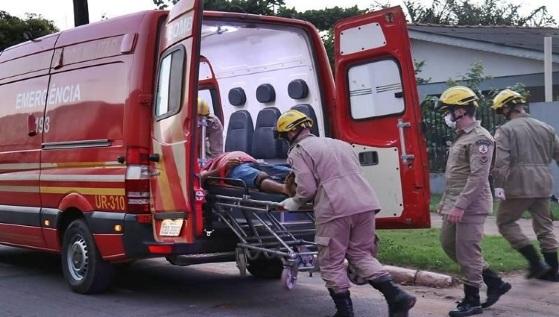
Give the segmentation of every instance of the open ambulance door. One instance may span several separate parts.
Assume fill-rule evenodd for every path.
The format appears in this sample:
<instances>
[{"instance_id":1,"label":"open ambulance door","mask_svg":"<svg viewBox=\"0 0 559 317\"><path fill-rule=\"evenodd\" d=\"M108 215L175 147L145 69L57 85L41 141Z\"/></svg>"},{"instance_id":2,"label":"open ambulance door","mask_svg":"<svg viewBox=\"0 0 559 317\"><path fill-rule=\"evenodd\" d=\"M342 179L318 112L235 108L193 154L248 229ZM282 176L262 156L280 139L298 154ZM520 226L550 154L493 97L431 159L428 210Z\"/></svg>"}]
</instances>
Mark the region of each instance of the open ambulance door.
<instances>
[{"instance_id":1,"label":"open ambulance door","mask_svg":"<svg viewBox=\"0 0 559 317\"><path fill-rule=\"evenodd\" d=\"M378 195L382 208L377 217L377 228L421 228L430 226L429 205L428 161L425 142L421 128L421 115L405 17L400 7L394 7L368 14L343 20L335 25L335 55L336 107L333 116L333 131L336 138L347 141L352 144L359 158L365 176L371 183Z\"/></svg>"},{"instance_id":2,"label":"open ambulance door","mask_svg":"<svg viewBox=\"0 0 559 317\"><path fill-rule=\"evenodd\" d=\"M182 0L171 9L160 30L159 57L157 69L152 134L152 152L149 157L150 161L151 189L154 238L160 243L189 243L194 241L198 225L202 218L194 213L194 176L197 164L196 150L197 144L196 138L197 122L196 100L197 96L199 58L201 34L202 0Z\"/></svg>"}]
</instances>

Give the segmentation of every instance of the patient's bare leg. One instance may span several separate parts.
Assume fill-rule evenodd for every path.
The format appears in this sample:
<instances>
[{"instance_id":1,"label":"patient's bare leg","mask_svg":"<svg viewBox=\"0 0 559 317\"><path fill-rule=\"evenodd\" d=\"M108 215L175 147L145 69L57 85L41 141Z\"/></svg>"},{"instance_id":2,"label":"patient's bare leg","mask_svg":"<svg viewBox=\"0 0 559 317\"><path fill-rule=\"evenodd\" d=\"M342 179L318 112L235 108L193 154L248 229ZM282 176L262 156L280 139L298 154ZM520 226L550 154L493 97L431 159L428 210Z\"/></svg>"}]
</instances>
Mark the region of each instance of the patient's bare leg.
<instances>
[{"instance_id":1,"label":"patient's bare leg","mask_svg":"<svg viewBox=\"0 0 559 317\"><path fill-rule=\"evenodd\" d=\"M260 190L265 191L263 192L279 193L288 195L288 191L285 185L281 183L275 181L269 178L265 178L261 181L260 186Z\"/></svg>"}]
</instances>

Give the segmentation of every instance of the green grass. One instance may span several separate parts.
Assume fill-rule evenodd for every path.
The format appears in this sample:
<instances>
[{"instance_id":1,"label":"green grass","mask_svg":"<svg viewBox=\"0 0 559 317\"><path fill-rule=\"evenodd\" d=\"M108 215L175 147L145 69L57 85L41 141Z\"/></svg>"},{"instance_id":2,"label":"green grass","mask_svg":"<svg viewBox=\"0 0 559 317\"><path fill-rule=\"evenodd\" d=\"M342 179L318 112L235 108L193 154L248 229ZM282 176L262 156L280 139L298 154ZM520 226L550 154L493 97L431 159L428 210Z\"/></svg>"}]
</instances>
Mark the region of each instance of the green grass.
<instances>
[{"instance_id":1,"label":"green grass","mask_svg":"<svg viewBox=\"0 0 559 317\"><path fill-rule=\"evenodd\" d=\"M431 212L436 212L437 209L440 203L442 196L441 194L431 194L430 208ZM551 210L553 217L554 220L559 220L559 204L555 202L551 202ZM499 201L495 200L492 213L494 215L497 210L498 206L498 202ZM529 213L526 212L523 216L523 218L525 218L529 219L530 217Z\"/></svg>"},{"instance_id":2,"label":"green grass","mask_svg":"<svg viewBox=\"0 0 559 317\"><path fill-rule=\"evenodd\" d=\"M441 248L439 239L440 229L417 229L415 230L377 230L381 240L379 251L379 258L382 263L439 272L452 273L458 273L459 269L457 265L451 261ZM522 270L526 268L527 264L520 254L511 248L507 241L500 236L486 236L482 242L482 251L485 259L489 264L491 268L501 272L508 272ZM441 194L431 194L430 211L436 211L441 199ZM559 219L559 204L552 202L551 205L554 219ZM496 211L499 203L495 202L493 210ZM526 213L524 217L530 217Z\"/></svg>"},{"instance_id":3,"label":"green grass","mask_svg":"<svg viewBox=\"0 0 559 317\"><path fill-rule=\"evenodd\" d=\"M384 264L395 265L439 272L454 273L459 273L458 266L450 260L441 248L439 240L440 229L418 229L416 230L377 230L381 240L379 251L379 260ZM524 269L528 263L515 251L510 246L501 236L486 236L482 243L482 248L485 259L490 265L490 267L501 272L509 272Z\"/></svg>"}]
</instances>

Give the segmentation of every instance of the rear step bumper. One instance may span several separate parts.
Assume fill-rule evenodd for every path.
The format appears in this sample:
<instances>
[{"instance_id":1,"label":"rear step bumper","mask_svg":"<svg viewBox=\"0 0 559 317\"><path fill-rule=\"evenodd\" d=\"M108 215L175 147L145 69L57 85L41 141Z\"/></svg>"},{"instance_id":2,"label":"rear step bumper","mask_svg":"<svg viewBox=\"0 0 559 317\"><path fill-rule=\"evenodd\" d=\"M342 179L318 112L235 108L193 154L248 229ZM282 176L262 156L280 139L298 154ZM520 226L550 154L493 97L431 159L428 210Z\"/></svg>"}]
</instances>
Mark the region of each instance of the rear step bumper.
<instances>
[{"instance_id":1,"label":"rear step bumper","mask_svg":"<svg viewBox=\"0 0 559 317\"><path fill-rule=\"evenodd\" d=\"M167 256L166 259L172 264L181 266L185 266L197 264L235 261L235 252L222 252L218 253L201 254L189 255L177 255Z\"/></svg>"}]
</instances>

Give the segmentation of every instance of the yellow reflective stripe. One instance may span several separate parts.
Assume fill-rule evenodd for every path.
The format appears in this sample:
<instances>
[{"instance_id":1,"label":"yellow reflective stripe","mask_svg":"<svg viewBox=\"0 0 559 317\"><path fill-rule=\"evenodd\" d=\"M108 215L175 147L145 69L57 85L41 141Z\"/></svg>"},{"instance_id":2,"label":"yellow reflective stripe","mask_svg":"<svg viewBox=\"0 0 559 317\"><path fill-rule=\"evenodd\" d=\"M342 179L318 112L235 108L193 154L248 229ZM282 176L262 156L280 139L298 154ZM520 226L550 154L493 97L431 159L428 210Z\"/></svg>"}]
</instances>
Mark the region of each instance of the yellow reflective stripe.
<instances>
[{"instance_id":1,"label":"yellow reflective stripe","mask_svg":"<svg viewBox=\"0 0 559 317\"><path fill-rule=\"evenodd\" d=\"M87 195L114 195L125 196L125 188L87 188L65 187L41 187L40 191L43 193L60 194L64 194L74 192Z\"/></svg>"},{"instance_id":2,"label":"yellow reflective stripe","mask_svg":"<svg viewBox=\"0 0 559 317\"><path fill-rule=\"evenodd\" d=\"M46 166L50 167L54 164L54 167L96 167L115 168L119 167L123 168L124 166L118 162L116 161L113 161L109 162L75 162L53 163L43 163L42 166Z\"/></svg>"},{"instance_id":3,"label":"yellow reflective stripe","mask_svg":"<svg viewBox=\"0 0 559 317\"><path fill-rule=\"evenodd\" d=\"M13 192L32 193L38 193L39 191L39 189L36 185L35 187L31 186L0 186L0 192Z\"/></svg>"},{"instance_id":4,"label":"yellow reflective stripe","mask_svg":"<svg viewBox=\"0 0 559 317\"><path fill-rule=\"evenodd\" d=\"M43 169L47 169L65 167L92 167L115 168L124 168L125 166L116 161L110 161L108 162L76 162L54 163L50 163L46 162L40 163L10 163L0 164L0 170L29 170L42 168Z\"/></svg>"}]
</instances>

